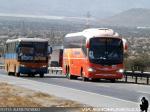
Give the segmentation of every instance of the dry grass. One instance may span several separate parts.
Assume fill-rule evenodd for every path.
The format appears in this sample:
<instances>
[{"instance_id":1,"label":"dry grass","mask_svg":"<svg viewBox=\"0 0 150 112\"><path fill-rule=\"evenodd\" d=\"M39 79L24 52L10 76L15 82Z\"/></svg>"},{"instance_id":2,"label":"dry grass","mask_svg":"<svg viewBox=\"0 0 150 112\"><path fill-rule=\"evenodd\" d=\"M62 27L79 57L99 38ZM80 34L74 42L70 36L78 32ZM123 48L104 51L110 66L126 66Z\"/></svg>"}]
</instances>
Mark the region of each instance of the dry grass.
<instances>
[{"instance_id":1,"label":"dry grass","mask_svg":"<svg viewBox=\"0 0 150 112\"><path fill-rule=\"evenodd\" d=\"M82 105L76 102L68 100L64 100L64 99L53 96L51 96L47 94L39 92L37 92L23 88L14 86L12 85L10 85L6 83L0 83L0 107L82 107L85 105Z\"/></svg>"}]
</instances>

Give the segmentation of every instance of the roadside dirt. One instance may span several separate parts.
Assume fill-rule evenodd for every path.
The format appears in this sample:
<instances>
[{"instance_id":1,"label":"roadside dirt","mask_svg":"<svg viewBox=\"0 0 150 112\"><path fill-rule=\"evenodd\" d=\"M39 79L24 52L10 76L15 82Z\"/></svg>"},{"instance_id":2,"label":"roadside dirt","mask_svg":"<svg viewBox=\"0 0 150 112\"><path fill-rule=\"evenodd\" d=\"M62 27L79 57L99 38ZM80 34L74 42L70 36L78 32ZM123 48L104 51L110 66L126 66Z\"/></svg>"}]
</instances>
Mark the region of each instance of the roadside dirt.
<instances>
[{"instance_id":1,"label":"roadside dirt","mask_svg":"<svg viewBox=\"0 0 150 112\"><path fill-rule=\"evenodd\" d=\"M37 92L23 88L14 86L3 82L4 83L0 83L0 107L83 107L85 106L81 104L73 101L67 100L57 97L46 94L45 93Z\"/></svg>"}]
</instances>

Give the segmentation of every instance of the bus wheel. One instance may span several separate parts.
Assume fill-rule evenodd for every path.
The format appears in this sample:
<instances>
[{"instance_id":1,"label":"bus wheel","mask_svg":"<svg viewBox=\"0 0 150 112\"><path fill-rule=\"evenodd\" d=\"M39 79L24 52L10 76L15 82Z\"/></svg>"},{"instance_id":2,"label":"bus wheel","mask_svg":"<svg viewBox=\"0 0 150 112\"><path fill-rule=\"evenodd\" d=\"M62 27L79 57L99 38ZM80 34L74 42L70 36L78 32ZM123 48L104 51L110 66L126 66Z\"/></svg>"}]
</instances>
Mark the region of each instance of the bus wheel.
<instances>
[{"instance_id":1,"label":"bus wheel","mask_svg":"<svg viewBox=\"0 0 150 112\"><path fill-rule=\"evenodd\" d=\"M35 74L31 74L31 77L35 77Z\"/></svg>"},{"instance_id":2,"label":"bus wheel","mask_svg":"<svg viewBox=\"0 0 150 112\"><path fill-rule=\"evenodd\" d=\"M27 74L28 77L31 77L31 74Z\"/></svg>"},{"instance_id":3,"label":"bus wheel","mask_svg":"<svg viewBox=\"0 0 150 112\"><path fill-rule=\"evenodd\" d=\"M114 79L109 80L113 83L115 83L117 81Z\"/></svg>"},{"instance_id":4,"label":"bus wheel","mask_svg":"<svg viewBox=\"0 0 150 112\"><path fill-rule=\"evenodd\" d=\"M66 66L65 75L67 79L68 77L68 66Z\"/></svg>"},{"instance_id":5,"label":"bus wheel","mask_svg":"<svg viewBox=\"0 0 150 112\"><path fill-rule=\"evenodd\" d=\"M72 75L69 73L68 72L67 78L69 79L73 79Z\"/></svg>"},{"instance_id":6,"label":"bus wheel","mask_svg":"<svg viewBox=\"0 0 150 112\"><path fill-rule=\"evenodd\" d=\"M65 74L67 74L68 68L67 70L67 66L66 65Z\"/></svg>"},{"instance_id":7,"label":"bus wheel","mask_svg":"<svg viewBox=\"0 0 150 112\"><path fill-rule=\"evenodd\" d=\"M77 79L77 76L71 75L69 72L68 77L68 79Z\"/></svg>"},{"instance_id":8,"label":"bus wheel","mask_svg":"<svg viewBox=\"0 0 150 112\"><path fill-rule=\"evenodd\" d=\"M82 79L82 81L88 81L88 77L87 79L83 74L83 69L81 69L81 74L80 72Z\"/></svg>"},{"instance_id":9,"label":"bus wheel","mask_svg":"<svg viewBox=\"0 0 150 112\"><path fill-rule=\"evenodd\" d=\"M8 72L9 77L11 74L12 76L11 72Z\"/></svg>"},{"instance_id":10,"label":"bus wheel","mask_svg":"<svg viewBox=\"0 0 150 112\"><path fill-rule=\"evenodd\" d=\"M15 73L15 76L20 77L20 73Z\"/></svg>"},{"instance_id":11,"label":"bus wheel","mask_svg":"<svg viewBox=\"0 0 150 112\"><path fill-rule=\"evenodd\" d=\"M73 79L73 75L71 75L69 69L67 74L68 75L66 75L68 79Z\"/></svg>"},{"instance_id":12,"label":"bus wheel","mask_svg":"<svg viewBox=\"0 0 150 112\"><path fill-rule=\"evenodd\" d=\"M88 78L84 77L82 77L82 81L88 81Z\"/></svg>"},{"instance_id":13,"label":"bus wheel","mask_svg":"<svg viewBox=\"0 0 150 112\"><path fill-rule=\"evenodd\" d=\"M101 80L99 79L92 78L92 82L99 82Z\"/></svg>"},{"instance_id":14,"label":"bus wheel","mask_svg":"<svg viewBox=\"0 0 150 112\"><path fill-rule=\"evenodd\" d=\"M66 71L66 76L68 79L72 79L72 74L71 76L69 66L67 66Z\"/></svg>"},{"instance_id":15,"label":"bus wheel","mask_svg":"<svg viewBox=\"0 0 150 112\"><path fill-rule=\"evenodd\" d=\"M77 79L79 77L77 76L72 75L72 79Z\"/></svg>"},{"instance_id":16,"label":"bus wheel","mask_svg":"<svg viewBox=\"0 0 150 112\"><path fill-rule=\"evenodd\" d=\"M44 74L42 72L40 75L40 78L43 78L44 76Z\"/></svg>"},{"instance_id":17,"label":"bus wheel","mask_svg":"<svg viewBox=\"0 0 150 112\"><path fill-rule=\"evenodd\" d=\"M75 76L70 73L70 69L68 65L68 67L67 71L68 69L66 77L69 79L77 79L77 76Z\"/></svg>"}]
</instances>

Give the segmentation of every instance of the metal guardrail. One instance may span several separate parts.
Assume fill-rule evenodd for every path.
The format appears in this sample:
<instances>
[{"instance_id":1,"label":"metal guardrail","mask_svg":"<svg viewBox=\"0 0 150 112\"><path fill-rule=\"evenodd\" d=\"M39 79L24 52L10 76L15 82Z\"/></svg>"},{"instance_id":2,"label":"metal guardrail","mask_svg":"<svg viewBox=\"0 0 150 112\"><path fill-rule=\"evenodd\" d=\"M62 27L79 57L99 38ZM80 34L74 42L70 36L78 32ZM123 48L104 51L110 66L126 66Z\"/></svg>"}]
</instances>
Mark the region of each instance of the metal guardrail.
<instances>
[{"instance_id":1,"label":"metal guardrail","mask_svg":"<svg viewBox=\"0 0 150 112\"><path fill-rule=\"evenodd\" d=\"M54 71L57 75L58 72L62 73L62 67L48 67L49 72L54 73Z\"/></svg>"},{"instance_id":2,"label":"metal guardrail","mask_svg":"<svg viewBox=\"0 0 150 112\"><path fill-rule=\"evenodd\" d=\"M144 72L142 73L138 71L133 72L131 71L127 71L124 73L125 77L125 82L128 82L128 76L132 76L132 78L135 77L135 82L137 85L138 81L138 77L142 79L142 78L146 78L146 84L149 84L150 72Z\"/></svg>"},{"instance_id":3,"label":"metal guardrail","mask_svg":"<svg viewBox=\"0 0 150 112\"><path fill-rule=\"evenodd\" d=\"M132 78L135 77L135 81L136 85L138 82L138 78L142 78L140 79L145 78L146 78L146 84L149 84L150 72L146 72L142 73L139 71L131 72L133 71L127 71L124 73L125 77L125 82L128 82L128 77L131 76ZM58 72L62 73L62 67L48 67L49 72L54 73L54 71L57 75Z\"/></svg>"}]
</instances>

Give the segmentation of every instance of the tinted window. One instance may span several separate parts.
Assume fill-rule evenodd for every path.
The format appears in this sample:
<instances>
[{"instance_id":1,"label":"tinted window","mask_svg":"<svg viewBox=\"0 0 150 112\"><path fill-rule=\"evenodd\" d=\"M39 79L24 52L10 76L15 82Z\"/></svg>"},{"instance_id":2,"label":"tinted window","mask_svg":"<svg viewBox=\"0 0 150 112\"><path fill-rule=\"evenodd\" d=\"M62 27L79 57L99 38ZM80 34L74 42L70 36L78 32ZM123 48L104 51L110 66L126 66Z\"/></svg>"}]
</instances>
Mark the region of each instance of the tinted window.
<instances>
[{"instance_id":1,"label":"tinted window","mask_svg":"<svg viewBox=\"0 0 150 112\"><path fill-rule=\"evenodd\" d=\"M122 41L121 39L111 38L92 38L91 40L90 38L90 42L89 57L90 61L94 63L107 65L118 64L123 62L123 48Z\"/></svg>"}]
</instances>

